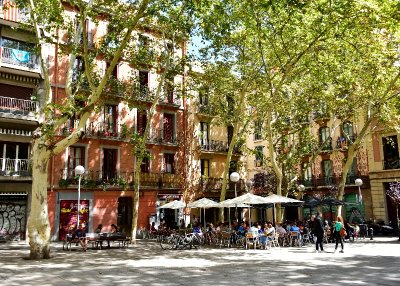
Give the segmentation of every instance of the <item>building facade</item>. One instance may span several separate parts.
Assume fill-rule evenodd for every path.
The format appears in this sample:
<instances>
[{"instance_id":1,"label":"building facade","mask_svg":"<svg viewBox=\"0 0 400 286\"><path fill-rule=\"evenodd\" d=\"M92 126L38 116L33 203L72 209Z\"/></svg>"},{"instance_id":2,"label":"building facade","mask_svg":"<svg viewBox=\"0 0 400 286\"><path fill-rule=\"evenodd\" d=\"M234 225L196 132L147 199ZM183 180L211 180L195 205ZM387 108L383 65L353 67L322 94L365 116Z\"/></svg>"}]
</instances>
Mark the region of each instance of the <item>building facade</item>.
<instances>
[{"instance_id":1,"label":"building facade","mask_svg":"<svg viewBox=\"0 0 400 286\"><path fill-rule=\"evenodd\" d=\"M41 76L41 70L37 56L34 51L34 39L31 33L18 28L18 23L23 22L26 17L25 12L17 9L12 6L10 1L0 1L0 125L0 240L17 240L26 238L26 222L29 209L29 198L32 186L31 167L31 144L32 132L38 127L38 119L36 113L38 108L37 91L42 83Z\"/></svg>"}]
</instances>

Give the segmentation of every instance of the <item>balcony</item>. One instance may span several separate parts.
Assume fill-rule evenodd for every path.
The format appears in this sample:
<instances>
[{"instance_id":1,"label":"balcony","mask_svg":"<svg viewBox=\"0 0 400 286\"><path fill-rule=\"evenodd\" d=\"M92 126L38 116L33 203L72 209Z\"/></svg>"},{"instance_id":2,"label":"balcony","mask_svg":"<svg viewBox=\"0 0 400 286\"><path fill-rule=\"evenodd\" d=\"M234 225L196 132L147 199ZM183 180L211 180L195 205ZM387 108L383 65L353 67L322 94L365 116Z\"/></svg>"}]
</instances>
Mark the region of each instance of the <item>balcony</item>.
<instances>
[{"instance_id":1,"label":"balcony","mask_svg":"<svg viewBox=\"0 0 400 286\"><path fill-rule=\"evenodd\" d=\"M176 135L173 130L174 129L152 129L149 138L149 143L158 144L170 144L175 145L177 144L177 140Z\"/></svg>"},{"instance_id":2,"label":"balcony","mask_svg":"<svg viewBox=\"0 0 400 286\"><path fill-rule=\"evenodd\" d=\"M383 163L383 169L386 170L400 169L400 159L391 159L389 160L384 160Z\"/></svg>"},{"instance_id":3,"label":"balcony","mask_svg":"<svg viewBox=\"0 0 400 286\"><path fill-rule=\"evenodd\" d=\"M0 117L4 117L17 119L36 120L35 112L37 111L38 105L36 101L20 99L0 96Z\"/></svg>"},{"instance_id":4,"label":"balcony","mask_svg":"<svg viewBox=\"0 0 400 286\"><path fill-rule=\"evenodd\" d=\"M29 72L40 73L39 57L35 54L31 52L15 49L5 47L1 47L1 66L11 68L17 69L24 70Z\"/></svg>"},{"instance_id":5,"label":"balcony","mask_svg":"<svg viewBox=\"0 0 400 286\"><path fill-rule=\"evenodd\" d=\"M332 143L332 139L330 136L329 138L324 141L325 142L320 142L320 146L322 151L331 151L333 150Z\"/></svg>"},{"instance_id":6,"label":"balcony","mask_svg":"<svg viewBox=\"0 0 400 286\"><path fill-rule=\"evenodd\" d=\"M224 152L224 153L228 152L229 146L227 141L211 140L201 143L200 146L201 151L210 152ZM235 146L233 149L233 153L236 154L241 154L241 151L239 146Z\"/></svg>"},{"instance_id":7,"label":"balcony","mask_svg":"<svg viewBox=\"0 0 400 286\"><path fill-rule=\"evenodd\" d=\"M206 192L204 191L221 191L223 182L222 178L205 177L201 177L200 182L199 181L200 191ZM242 178L236 184L237 192L245 191L246 189L245 182ZM235 188L235 183L228 181L227 190L234 190Z\"/></svg>"},{"instance_id":8,"label":"balcony","mask_svg":"<svg viewBox=\"0 0 400 286\"><path fill-rule=\"evenodd\" d=\"M212 105L208 104L200 104L199 102L198 107L198 113L201 114L209 116L214 116L216 114L214 110Z\"/></svg>"},{"instance_id":9,"label":"balcony","mask_svg":"<svg viewBox=\"0 0 400 286\"><path fill-rule=\"evenodd\" d=\"M93 137L102 139L115 140L119 140L123 139L121 136L120 132L118 132L118 130L117 126L108 125L103 123L95 122L91 122L88 127L86 131L86 136L89 137Z\"/></svg>"},{"instance_id":10,"label":"balcony","mask_svg":"<svg viewBox=\"0 0 400 286\"><path fill-rule=\"evenodd\" d=\"M32 176L31 175L31 160L25 159L18 159L0 158L0 176L24 177Z\"/></svg>"},{"instance_id":11,"label":"balcony","mask_svg":"<svg viewBox=\"0 0 400 286\"><path fill-rule=\"evenodd\" d=\"M353 136L344 137L346 136L340 136L337 138L336 147L338 149L344 149L344 150L348 148L351 144L353 144L356 139L356 135L351 135Z\"/></svg>"},{"instance_id":12,"label":"balcony","mask_svg":"<svg viewBox=\"0 0 400 286\"><path fill-rule=\"evenodd\" d=\"M301 184L305 186L310 188L325 187L334 186L332 185L338 186L341 180L341 176L330 176L314 177L314 176L311 178L303 179L299 180L299 184ZM345 185L348 186L355 186L355 181L357 178L361 178L363 182L363 187L369 187L370 182L369 177L370 176L365 176L352 174L348 174L346 180Z\"/></svg>"},{"instance_id":13,"label":"balcony","mask_svg":"<svg viewBox=\"0 0 400 286\"><path fill-rule=\"evenodd\" d=\"M129 188L133 189L134 183L134 171L108 171L108 172L93 170L86 170L84 175L82 177L81 185L85 188L120 188L124 189ZM163 173L141 173L140 178L140 188L146 188L169 189L173 188L176 189L181 187L181 183L180 179L181 177L175 174ZM75 174L74 170L62 169L60 173L59 187L75 187L78 183L78 178Z\"/></svg>"},{"instance_id":14,"label":"balcony","mask_svg":"<svg viewBox=\"0 0 400 286\"><path fill-rule=\"evenodd\" d=\"M177 107L181 106L181 99L176 97L174 92L170 94L167 94L161 97L159 101L159 104L163 105L167 105Z\"/></svg>"}]
</instances>

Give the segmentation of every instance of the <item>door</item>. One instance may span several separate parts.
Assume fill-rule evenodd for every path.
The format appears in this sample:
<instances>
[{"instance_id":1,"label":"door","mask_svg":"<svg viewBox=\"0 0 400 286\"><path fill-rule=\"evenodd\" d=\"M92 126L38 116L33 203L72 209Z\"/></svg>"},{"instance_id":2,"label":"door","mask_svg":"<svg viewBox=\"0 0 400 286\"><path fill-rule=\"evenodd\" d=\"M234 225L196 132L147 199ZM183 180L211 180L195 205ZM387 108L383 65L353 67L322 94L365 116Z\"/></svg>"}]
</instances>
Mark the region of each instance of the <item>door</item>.
<instances>
[{"instance_id":1,"label":"door","mask_svg":"<svg viewBox=\"0 0 400 286\"><path fill-rule=\"evenodd\" d=\"M116 168L117 162L117 150L115 149L103 149L103 180L109 181L108 180L116 178L117 172Z\"/></svg>"},{"instance_id":2,"label":"door","mask_svg":"<svg viewBox=\"0 0 400 286\"><path fill-rule=\"evenodd\" d=\"M323 160L322 163L322 169L323 181L324 185L331 185L332 183L332 161L330 160Z\"/></svg>"},{"instance_id":3,"label":"door","mask_svg":"<svg viewBox=\"0 0 400 286\"><path fill-rule=\"evenodd\" d=\"M172 114L164 113L163 126L163 136L164 142L171 143L175 142L174 141L174 115Z\"/></svg>"},{"instance_id":4,"label":"door","mask_svg":"<svg viewBox=\"0 0 400 286\"><path fill-rule=\"evenodd\" d=\"M128 236L130 236L132 227L132 198L130 197L119 197L118 200L118 209L117 220L117 224L121 232L125 233Z\"/></svg>"}]
</instances>

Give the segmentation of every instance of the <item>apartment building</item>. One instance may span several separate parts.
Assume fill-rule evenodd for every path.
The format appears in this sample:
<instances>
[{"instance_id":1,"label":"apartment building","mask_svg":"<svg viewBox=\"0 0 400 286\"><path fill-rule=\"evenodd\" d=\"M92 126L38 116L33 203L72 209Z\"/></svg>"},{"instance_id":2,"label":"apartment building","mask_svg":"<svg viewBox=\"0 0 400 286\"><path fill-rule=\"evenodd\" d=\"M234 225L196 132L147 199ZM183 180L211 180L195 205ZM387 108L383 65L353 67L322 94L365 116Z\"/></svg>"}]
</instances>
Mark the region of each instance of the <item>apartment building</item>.
<instances>
[{"instance_id":1,"label":"apartment building","mask_svg":"<svg viewBox=\"0 0 400 286\"><path fill-rule=\"evenodd\" d=\"M371 150L368 155L369 169L369 173L371 184L372 206L372 213L371 218L377 221L392 222L397 222L396 207L387 195L387 191L390 187L390 183L398 181L400 177L399 133L393 130L391 131L386 129L381 126L376 126L376 127L367 141L368 145L368 150Z\"/></svg>"},{"instance_id":2,"label":"apartment building","mask_svg":"<svg viewBox=\"0 0 400 286\"><path fill-rule=\"evenodd\" d=\"M184 142L183 134L185 114L185 103L178 93L183 83L183 75L175 75L165 87L153 118L149 118L149 110L153 101L152 93L157 87L160 74L153 67L134 66L122 59L115 67L110 85L104 92L106 99L98 112L94 112L86 125L86 132L79 142L67 148L63 154L55 156L50 163L49 190L48 195L50 216L52 228L52 240L63 239L70 226L75 224L77 198L78 178L73 170L79 165L85 168L81 186L81 222L85 222L90 233L100 223L104 225L106 230L112 223L117 224L122 232L131 233L133 200L133 186L135 157L132 145L129 141L129 135L133 132L142 137L147 123L150 120L150 134L146 140L147 155L141 166L139 213L138 228L144 227L148 228L150 222L154 221L158 224L162 219L170 223L178 221L182 214L173 210L160 210L158 207L172 200L182 198L183 166L181 162L183 154L181 146ZM65 94L65 71L68 61L56 59L57 47L54 45L54 55L50 57L54 81L52 82L55 98L61 101ZM96 24L88 19L87 26L89 46L99 41L107 32L107 22L101 20ZM134 107L128 105L121 96L118 87L125 83L138 85L139 96L135 96L136 102ZM143 44L149 40L157 42L156 32L147 31L137 31L138 41ZM59 133L60 139L76 127L77 119L72 116ZM95 61L100 70L104 71L110 63L100 57ZM185 52L185 44L182 43L174 49L174 56L181 57ZM74 75L82 72L81 58L77 58L74 68ZM136 82L131 83L133 74ZM86 87L82 84L82 94Z\"/></svg>"},{"instance_id":3,"label":"apartment building","mask_svg":"<svg viewBox=\"0 0 400 286\"><path fill-rule=\"evenodd\" d=\"M305 200L309 197L332 197L336 196L345 160L346 160L348 147L353 143L357 135L357 130L361 128L360 121L345 121L332 123L330 118L323 113L314 112L304 123L317 140L318 144L315 149L321 150L314 157L311 153L303 155L298 171L299 179L293 188L299 194L297 198ZM368 157L369 153L366 144L363 144L354 159L346 179L344 201L352 203L344 207L346 220L369 219L372 215L372 200L368 167ZM272 172L268 162L268 145L263 135L262 122L255 122L253 134L247 138L247 146L256 152L249 155L247 161L247 171L249 178L255 182L259 181L264 173ZM286 219L293 220L309 216L310 209L304 207L304 213L295 207L286 207L285 213ZM287 152L300 140L298 136L285 136L285 141L278 152ZM320 208L324 214L325 218L330 219L332 209L332 216L336 215L336 207L324 206ZM362 184L359 189L355 179L362 179ZM300 184L304 186L304 192L298 192Z\"/></svg>"},{"instance_id":4,"label":"apartment building","mask_svg":"<svg viewBox=\"0 0 400 286\"><path fill-rule=\"evenodd\" d=\"M204 197L219 201L223 182L223 177L229 145L233 134L233 127L219 124L215 121L216 112L209 100L210 95L207 88L200 88L189 101L188 134L188 141L192 142L191 149L191 160L189 168L188 178L192 184L190 188L191 192L188 197L188 201L193 201ZM237 195L241 195L246 189L244 176L236 183L229 181L229 176L226 195L226 199L234 198ZM242 149L238 146L234 148L229 169L229 174L241 171ZM207 222L219 222L218 208L206 209L205 218ZM200 214L198 209L191 209L191 215L199 217ZM228 218L228 210L225 210L224 218ZM234 212L230 214L234 219Z\"/></svg>"},{"instance_id":5,"label":"apartment building","mask_svg":"<svg viewBox=\"0 0 400 286\"><path fill-rule=\"evenodd\" d=\"M26 222L32 183L30 158L32 133L38 126L38 121L35 113L38 107L37 94L38 87L42 84L40 68L38 58L34 51L34 39L31 33L18 28L18 23L23 22L26 16L25 12L10 6L10 1L0 1L0 240L13 240L26 239Z\"/></svg>"}]
</instances>

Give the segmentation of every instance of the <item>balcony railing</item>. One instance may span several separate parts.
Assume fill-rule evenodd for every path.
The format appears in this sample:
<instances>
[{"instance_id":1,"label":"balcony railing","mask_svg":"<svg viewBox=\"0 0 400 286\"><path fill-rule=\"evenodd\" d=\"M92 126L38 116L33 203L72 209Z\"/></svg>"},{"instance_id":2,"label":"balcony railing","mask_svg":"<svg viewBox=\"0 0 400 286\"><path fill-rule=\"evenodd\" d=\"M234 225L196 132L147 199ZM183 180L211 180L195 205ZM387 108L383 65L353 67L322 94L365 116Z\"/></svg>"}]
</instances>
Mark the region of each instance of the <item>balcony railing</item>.
<instances>
[{"instance_id":1,"label":"balcony railing","mask_svg":"<svg viewBox=\"0 0 400 286\"><path fill-rule=\"evenodd\" d=\"M322 151L331 151L333 150L332 145L332 138L330 138L326 139L324 142L320 142L320 146L322 147Z\"/></svg>"},{"instance_id":2,"label":"balcony railing","mask_svg":"<svg viewBox=\"0 0 400 286\"><path fill-rule=\"evenodd\" d=\"M95 122L91 122L88 127L86 131L86 136L89 137L94 137L106 139L111 139L116 140L121 139L121 135L118 131L117 125L110 125L103 123Z\"/></svg>"},{"instance_id":3,"label":"balcony railing","mask_svg":"<svg viewBox=\"0 0 400 286\"><path fill-rule=\"evenodd\" d=\"M198 104L198 113L203 114L209 115L211 116L215 115L215 112L212 105L210 104Z\"/></svg>"},{"instance_id":4,"label":"balcony railing","mask_svg":"<svg viewBox=\"0 0 400 286\"><path fill-rule=\"evenodd\" d=\"M200 179L200 190L204 192L205 191L219 191L222 189L223 179L221 178L207 177L209 178L203 177L201 178ZM245 181L241 178L236 184L237 192L246 190ZM235 188L235 183L228 181L227 189L230 190L234 190Z\"/></svg>"},{"instance_id":5,"label":"balcony railing","mask_svg":"<svg viewBox=\"0 0 400 286\"><path fill-rule=\"evenodd\" d=\"M326 187L334 185L338 186L341 180L341 176L330 176L314 177L314 176L311 178L303 179L299 180L299 184L301 184L307 187L317 188L318 187ZM346 180L345 185L347 186L351 185L355 185L355 181L357 178L361 178L363 182L363 186L365 187L369 187L369 177L367 176L358 175L352 174L348 174Z\"/></svg>"},{"instance_id":6,"label":"balcony railing","mask_svg":"<svg viewBox=\"0 0 400 286\"><path fill-rule=\"evenodd\" d=\"M102 188L107 187L128 188L133 188L134 184L134 171L108 171L86 170L82 177L81 185L85 188ZM160 188L158 189L167 188L180 188L181 186L180 176L175 174L163 173L141 173L140 178L140 187L153 188ZM59 186L64 187L73 186L78 184L78 178L75 174L74 169L61 169L60 174Z\"/></svg>"},{"instance_id":7,"label":"balcony railing","mask_svg":"<svg viewBox=\"0 0 400 286\"><path fill-rule=\"evenodd\" d=\"M171 94L168 94L164 96L161 97L159 101L160 104L164 104L171 105L180 106L181 104L181 99L176 97L175 93Z\"/></svg>"},{"instance_id":8,"label":"balcony railing","mask_svg":"<svg viewBox=\"0 0 400 286\"><path fill-rule=\"evenodd\" d=\"M200 147L202 151L217 152L228 152L229 146L227 141L211 140L207 141L205 141L200 144ZM233 150L234 155L235 154L239 154L241 153L240 148L239 146L235 146Z\"/></svg>"},{"instance_id":9,"label":"balcony railing","mask_svg":"<svg viewBox=\"0 0 400 286\"><path fill-rule=\"evenodd\" d=\"M1 63L27 68L31 70L39 71L40 69L39 63L37 55L31 52L15 49L5 47L1 47Z\"/></svg>"},{"instance_id":10,"label":"balcony railing","mask_svg":"<svg viewBox=\"0 0 400 286\"><path fill-rule=\"evenodd\" d=\"M177 140L175 132L171 129L152 129L149 138L149 143L153 143L168 144L177 144Z\"/></svg>"},{"instance_id":11,"label":"balcony railing","mask_svg":"<svg viewBox=\"0 0 400 286\"><path fill-rule=\"evenodd\" d=\"M0 96L0 112L15 115L30 116L34 116L34 114L37 110L38 105L36 101L20 99Z\"/></svg>"},{"instance_id":12,"label":"balcony railing","mask_svg":"<svg viewBox=\"0 0 400 286\"><path fill-rule=\"evenodd\" d=\"M384 160L383 163L383 169L385 170L400 169L400 159L392 159L390 160Z\"/></svg>"},{"instance_id":13,"label":"balcony railing","mask_svg":"<svg viewBox=\"0 0 400 286\"><path fill-rule=\"evenodd\" d=\"M346 149L352 144L353 144L356 139L356 135L354 135L347 137L343 136L339 136L337 139L336 148L341 149Z\"/></svg>"},{"instance_id":14,"label":"balcony railing","mask_svg":"<svg viewBox=\"0 0 400 286\"><path fill-rule=\"evenodd\" d=\"M3 176L31 176L31 160L25 159L18 159L0 158L0 175Z\"/></svg>"}]
</instances>

